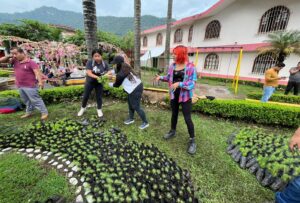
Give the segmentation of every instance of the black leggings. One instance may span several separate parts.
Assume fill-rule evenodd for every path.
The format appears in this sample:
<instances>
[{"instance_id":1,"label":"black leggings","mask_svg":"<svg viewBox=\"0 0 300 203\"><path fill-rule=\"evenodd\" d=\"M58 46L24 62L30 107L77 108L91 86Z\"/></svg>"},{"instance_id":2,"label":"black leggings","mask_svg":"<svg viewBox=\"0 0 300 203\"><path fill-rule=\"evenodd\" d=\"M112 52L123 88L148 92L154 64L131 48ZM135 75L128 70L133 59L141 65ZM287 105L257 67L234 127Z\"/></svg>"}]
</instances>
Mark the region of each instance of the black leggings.
<instances>
[{"instance_id":1,"label":"black leggings","mask_svg":"<svg viewBox=\"0 0 300 203\"><path fill-rule=\"evenodd\" d=\"M134 114L136 110L137 113L140 117L144 123L148 123L145 112L144 111L141 107L140 105L142 97L143 89L143 84L140 84L132 93L128 95L128 101L129 115L129 119L134 119Z\"/></svg>"},{"instance_id":2,"label":"black leggings","mask_svg":"<svg viewBox=\"0 0 300 203\"><path fill-rule=\"evenodd\" d=\"M194 138L195 136L194 129L194 125L191 117L192 107L192 100L189 100L186 102L179 103L179 99L180 89L177 89L174 94L175 98L172 100L171 101L172 114L171 123L171 128L172 130L176 130L177 123L178 119L179 109L181 103L183 115L187 126L190 137L190 138Z\"/></svg>"},{"instance_id":3,"label":"black leggings","mask_svg":"<svg viewBox=\"0 0 300 203\"><path fill-rule=\"evenodd\" d=\"M291 90L294 89L294 95L298 96L297 95L299 94L300 88L300 82L290 81L289 81L285 91L285 95L288 95Z\"/></svg>"},{"instance_id":4,"label":"black leggings","mask_svg":"<svg viewBox=\"0 0 300 203\"><path fill-rule=\"evenodd\" d=\"M97 105L97 109L102 109L102 101L103 89L103 85L101 83L89 81L86 81L85 86L83 98L82 105L83 108L86 108L87 104L88 101L91 93L93 89L95 89L96 95Z\"/></svg>"}]
</instances>

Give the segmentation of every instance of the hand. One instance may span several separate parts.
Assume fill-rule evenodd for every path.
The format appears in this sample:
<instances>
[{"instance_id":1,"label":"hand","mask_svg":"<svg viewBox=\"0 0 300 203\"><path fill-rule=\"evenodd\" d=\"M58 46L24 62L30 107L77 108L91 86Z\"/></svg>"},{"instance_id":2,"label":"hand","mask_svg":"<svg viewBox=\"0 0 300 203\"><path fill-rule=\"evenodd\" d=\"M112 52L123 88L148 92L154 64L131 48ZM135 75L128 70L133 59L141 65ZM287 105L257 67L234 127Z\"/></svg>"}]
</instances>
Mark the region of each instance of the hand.
<instances>
[{"instance_id":1,"label":"hand","mask_svg":"<svg viewBox=\"0 0 300 203\"><path fill-rule=\"evenodd\" d=\"M44 89L44 83L43 82L39 82L38 85L40 89Z\"/></svg>"},{"instance_id":2,"label":"hand","mask_svg":"<svg viewBox=\"0 0 300 203\"><path fill-rule=\"evenodd\" d=\"M172 90L176 90L179 86L179 84L181 83L178 82L174 83L171 87Z\"/></svg>"},{"instance_id":3,"label":"hand","mask_svg":"<svg viewBox=\"0 0 300 203\"><path fill-rule=\"evenodd\" d=\"M157 74L154 80L157 82L161 81L160 80L160 76L158 75Z\"/></svg>"},{"instance_id":4,"label":"hand","mask_svg":"<svg viewBox=\"0 0 300 203\"><path fill-rule=\"evenodd\" d=\"M293 151L294 151L294 149L296 146L299 150L300 146L300 127L293 136L290 141L289 146L290 150Z\"/></svg>"}]
</instances>

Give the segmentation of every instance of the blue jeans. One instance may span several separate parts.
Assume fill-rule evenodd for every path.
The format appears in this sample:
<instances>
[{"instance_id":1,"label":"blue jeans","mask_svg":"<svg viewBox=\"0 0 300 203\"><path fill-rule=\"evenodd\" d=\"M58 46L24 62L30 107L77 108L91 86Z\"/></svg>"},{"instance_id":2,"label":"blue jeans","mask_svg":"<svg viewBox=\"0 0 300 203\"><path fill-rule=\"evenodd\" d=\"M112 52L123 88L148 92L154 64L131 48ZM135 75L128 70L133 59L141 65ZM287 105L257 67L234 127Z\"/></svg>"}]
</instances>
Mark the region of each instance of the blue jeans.
<instances>
[{"instance_id":1,"label":"blue jeans","mask_svg":"<svg viewBox=\"0 0 300 203\"><path fill-rule=\"evenodd\" d=\"M275 197L276 201L276 203L299 203L300 201L300 177L298 177L291 182L290 182L286 188L283 192L277 192Z\"/></svg>"},{"instance_id":2,"label":"blue jeans","mask_svg":"<svg viewBox=\"0 0 300 203\"><path fill-rule=\"evenodd\" d=\"M275 87L269 86L265 86L264 88L263 95L261 101L262 102L268 102L268 101L274 92L275 91Z\"/></svg>"},{"instance_id":3,"label":"blue jeans","mask_svg":"<svg viewBox=\"0 0 300 203\"><path fill-rule=\"evenodd\" d=\"M22 99L26 106L26 112L27 114L31 114L34 110L35 109L39 110L42 114L48 114L47 108L46 107L42 99L39 94L37 86L36 88L32 88L22 87L19 89L21 99Z\"/></svg>"}]
</instances>

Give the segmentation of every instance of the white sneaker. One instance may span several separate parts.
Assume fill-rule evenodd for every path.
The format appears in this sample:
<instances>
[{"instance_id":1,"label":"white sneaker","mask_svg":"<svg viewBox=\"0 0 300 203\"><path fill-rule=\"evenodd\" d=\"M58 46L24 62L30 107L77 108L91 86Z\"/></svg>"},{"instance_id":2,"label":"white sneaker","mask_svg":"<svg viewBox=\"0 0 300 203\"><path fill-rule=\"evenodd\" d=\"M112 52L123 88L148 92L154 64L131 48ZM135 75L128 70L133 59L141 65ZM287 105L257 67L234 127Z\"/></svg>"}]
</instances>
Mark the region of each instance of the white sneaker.
<instances>
[{"instance_id":1,"label":"white sneaker","mask_svg":"<svg viewBox=\"0 0 300 203\"><path fill-rule=\"evenodd\" d=\"M86 110L87 109L82 107L78 113L78 117L81 117L84 113Z\"/></svg>"},{"instance_id":2,"label":"white sneaker","mask_svg":"<svg viewBox=\"0 0 300 203\"><path fill-rule=\"evenodd\" d=\"M103 113L101 109L97 109L98 118L99 117L103 117Z\"/></svg>"}]
</instances>

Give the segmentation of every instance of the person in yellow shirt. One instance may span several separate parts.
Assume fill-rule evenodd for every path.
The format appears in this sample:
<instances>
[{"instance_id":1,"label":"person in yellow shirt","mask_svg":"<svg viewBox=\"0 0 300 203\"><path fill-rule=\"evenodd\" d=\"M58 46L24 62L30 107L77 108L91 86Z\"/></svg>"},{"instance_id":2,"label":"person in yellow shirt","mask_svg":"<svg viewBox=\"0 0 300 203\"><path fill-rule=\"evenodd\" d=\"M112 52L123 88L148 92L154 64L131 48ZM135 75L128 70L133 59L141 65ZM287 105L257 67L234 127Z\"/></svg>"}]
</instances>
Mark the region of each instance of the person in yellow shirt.
<instances>
[{"instance_id":1,"label":"person in yellow shirt","mask_svg":"<svg viewBox=\"0 0 300 203\"><path fill-rule=\"evenodd\" d=\"M265 82L263 94L261 101L262 102L268 102L268 101L272 95L275 91L276 87L278 87L278 81L286 79L286 77L279 77L279 73L281 69L285 67L285 64L283 63L278 63L276 66L269 69L265 72Z\"/></svg>"}]
</instances>

